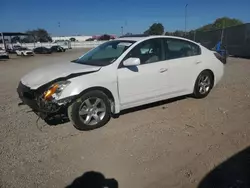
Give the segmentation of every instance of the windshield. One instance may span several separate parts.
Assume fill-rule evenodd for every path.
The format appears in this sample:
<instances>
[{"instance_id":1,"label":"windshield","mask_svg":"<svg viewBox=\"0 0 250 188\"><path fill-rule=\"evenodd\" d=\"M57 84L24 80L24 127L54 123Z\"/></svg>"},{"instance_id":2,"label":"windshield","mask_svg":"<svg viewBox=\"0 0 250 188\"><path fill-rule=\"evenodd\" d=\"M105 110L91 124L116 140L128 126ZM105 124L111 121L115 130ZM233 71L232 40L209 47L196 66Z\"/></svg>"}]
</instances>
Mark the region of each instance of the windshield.
<instances>
[{"instance_id":1,"label":"windshield","mask_svg":"<svg viewBox=\"0 0 250 188\"><path fill-rule=\"evenodd\" d=\"M76 63L89 65L98 66L104 66L108 65L112 63L124 53L135 41L129 41L115 40L113 41L105 42L99 46L73 62Z\"/></svg>"}]
</instances>

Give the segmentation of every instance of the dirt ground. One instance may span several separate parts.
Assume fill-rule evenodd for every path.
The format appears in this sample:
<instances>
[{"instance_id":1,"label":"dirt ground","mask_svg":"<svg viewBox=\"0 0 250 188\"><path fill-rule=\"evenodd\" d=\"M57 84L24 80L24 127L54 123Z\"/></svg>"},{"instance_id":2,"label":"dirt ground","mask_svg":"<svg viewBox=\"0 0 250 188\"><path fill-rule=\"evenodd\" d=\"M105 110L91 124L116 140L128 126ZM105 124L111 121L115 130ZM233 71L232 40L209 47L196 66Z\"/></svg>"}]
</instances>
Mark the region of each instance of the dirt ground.
<instances>
[{"instance_id":1,"label":"dirt ground","mask_svg":"<svg viewBox=\"0 0 250 188\"><path fill-rule=\"evenodd\" d=\"M82 181L91 181L95 183L104 178L113 178L114 185L109 187L114 188L119 184L119 188L170 188L174 187L193 188L217 187L211 182L203 183L207 176L212 170L235 154L249 147L250 135L250 60L235 58L230 58L225 70L224 78L217 87L215 87L207 98L200 100L188 98L167 101L127 111L121 114L119 118L113 119L104 127L90 132L79 132L69 123L51 126L40 120L36 123L38 117L25 106L18 107L19 100L16 91L17 84L23 75L36 67L74 59L83 53L84 49L79 49L51 55L37 55L33 57L14 57L7 61L0 61L0 187L8 188L15 187L21 188L26 187L64 187L71 184L76 178L87 172L95 171L102 174L91 173L82 177ZM243 180L233 180L234 175L228 176L222 175L225 181L243 182ZM250 174L243 174L243 176L249 178Z\"/></svg>"}]
</instances>

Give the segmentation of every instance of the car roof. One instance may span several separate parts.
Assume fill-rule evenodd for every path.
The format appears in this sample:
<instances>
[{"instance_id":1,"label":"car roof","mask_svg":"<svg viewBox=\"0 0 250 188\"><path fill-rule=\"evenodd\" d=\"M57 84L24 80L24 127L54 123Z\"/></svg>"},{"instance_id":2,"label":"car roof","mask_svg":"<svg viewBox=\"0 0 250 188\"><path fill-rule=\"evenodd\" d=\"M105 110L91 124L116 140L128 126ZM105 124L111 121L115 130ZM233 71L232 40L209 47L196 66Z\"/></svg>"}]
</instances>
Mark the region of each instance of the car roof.
<instances>
[{"instance_id":1,"label":"car roof","mask_svg":"<svg viewBox=\"0 0 250 188\"><path fill-rule=\"evenodd\" d=\"M139 41L144 39L147 37L124 37L120 38L113 39L116 40L129 41Z\"/></svg>"},{"instance_id":2,"label":"car roof","mask_svg":"<svg viewBox=\"0 0 250 188\"><path fill-rule=\"evenodd\" d=\"M149 39L160 38L168 38L179 39L189 41L195 43L199 45L199 44L194 41L184 38L180 37L173 36L161 35L152 35L150 36L141 37L133 36L126 36L128 37L122 36L121 38L117 38L114 40L120 40L133 41L138 42L136 41L141 41Z\"/></svg>"}]
</instances>

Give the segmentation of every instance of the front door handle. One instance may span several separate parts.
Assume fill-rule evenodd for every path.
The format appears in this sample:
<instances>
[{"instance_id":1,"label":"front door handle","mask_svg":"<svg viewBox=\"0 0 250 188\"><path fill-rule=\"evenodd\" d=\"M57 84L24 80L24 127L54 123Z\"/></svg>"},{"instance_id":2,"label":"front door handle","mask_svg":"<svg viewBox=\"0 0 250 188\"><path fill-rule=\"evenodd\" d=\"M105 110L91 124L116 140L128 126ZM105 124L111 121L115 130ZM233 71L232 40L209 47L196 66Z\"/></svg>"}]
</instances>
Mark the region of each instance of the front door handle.
<instances>
[{"instance_id":1,"label":"front door handle","mask_svg":"<svg viewBox=\"0 0 250 188\"><path fill-rule=\"evenodd\" d=\"M201 61L196 61L195 64L199 64L203 62Z\"/></svg>"},{"instance_id":2,"label":"front door handle","mask_svg":"<svg viewBox=\"0 0 250 188\"><path fill-rule=\"evenodd\" d=\"M159 72L162 73L168 71L168 68L161 68Z\"/></svg>"}]
</instances>

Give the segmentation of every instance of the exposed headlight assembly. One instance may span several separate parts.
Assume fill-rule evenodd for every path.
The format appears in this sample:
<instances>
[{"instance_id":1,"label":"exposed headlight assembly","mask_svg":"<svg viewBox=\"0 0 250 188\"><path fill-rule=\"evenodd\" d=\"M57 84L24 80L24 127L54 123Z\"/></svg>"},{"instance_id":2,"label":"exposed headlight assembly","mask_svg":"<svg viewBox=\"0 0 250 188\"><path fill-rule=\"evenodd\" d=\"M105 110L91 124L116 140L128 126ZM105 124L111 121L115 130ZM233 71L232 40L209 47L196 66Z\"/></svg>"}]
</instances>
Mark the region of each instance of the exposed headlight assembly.
<instances>
[{"instance_id":1,"label":"exposed headlight assembly","mask_svg":"<svg viewBox=\"0 0 250 188\"><path fill-rule=\"evenodd\" d=\"M52 85L44 92L43 97L46 100L57 100L60 96L62 92L70 83L70 81L60 81L58 82L57 82Z\"/></svg>"}]
</instances>

